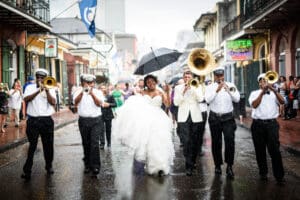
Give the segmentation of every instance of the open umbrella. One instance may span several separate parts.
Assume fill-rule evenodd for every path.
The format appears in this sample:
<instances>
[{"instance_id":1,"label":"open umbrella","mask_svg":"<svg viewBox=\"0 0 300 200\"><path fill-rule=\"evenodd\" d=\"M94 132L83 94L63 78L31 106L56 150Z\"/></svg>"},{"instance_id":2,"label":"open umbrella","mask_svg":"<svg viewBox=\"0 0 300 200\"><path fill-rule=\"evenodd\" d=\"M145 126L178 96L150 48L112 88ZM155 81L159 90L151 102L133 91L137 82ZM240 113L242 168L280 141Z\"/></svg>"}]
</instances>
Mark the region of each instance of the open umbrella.
<instances>
[{"instance_id":1,"label":"open umbrella","mask_svg":"<svg viewBox=\"0 0 300 200\"><path fill-rule=\"evenodd\" d=\"M176 84L181 78L182 80L182 76L178 77L173 77L169 82L170 85Z\"/></svg>"},{"instance_id":2,"label":"open umbrella","mask_svg":"<svg viewBox=\"0 0 300 200\"><path fill-rule=\"evenodd\" d=\"M161 48L154 50L151 47L151 52L150 52L142 57L134 73L134 74L139 75L143 75L159 70L172 63L177 61L178 57L183 53L178 52L178 51L166 48Z\"/></svg>"}]
</instances>

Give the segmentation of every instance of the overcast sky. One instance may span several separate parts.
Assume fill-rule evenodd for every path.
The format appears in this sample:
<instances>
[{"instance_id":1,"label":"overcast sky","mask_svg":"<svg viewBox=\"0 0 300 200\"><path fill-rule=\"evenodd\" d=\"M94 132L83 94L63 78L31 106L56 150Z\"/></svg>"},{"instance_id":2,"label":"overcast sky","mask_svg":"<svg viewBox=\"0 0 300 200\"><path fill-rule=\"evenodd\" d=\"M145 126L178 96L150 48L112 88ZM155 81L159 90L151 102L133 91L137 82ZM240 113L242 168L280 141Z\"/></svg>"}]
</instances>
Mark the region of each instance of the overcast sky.
<instances>
[{"instance_id":1,"label":"overcast sky","mask_svg":"<svg viewBox=\"0 0 300 200\"><path fill-rule=\"evenodd\" d=\"M138 38L139 43L144 42L152 46L163 46L173 48L175 44L177 35L180 30L192 30L195 23L201 14L212 10L216 2L221 0L125 0L126 8L126 32L136 34ZM50 8L52 18L57 15L57 14L76 2L76 0L51 0L52 4ZM78 4L72 7L69 11L62 14L58 17L74 17L79 14Z\"/></svg>"},{"instance_id":2,"label":"overcast sky","mask_svg":"<svg viewBox=\"0 0 300 200\"><path fill-rule=\"evenodd\" d=\"M201 14L212 10L215 4L219 0L126 0L126 31L129 33L134 33L138 36L139 40L143 40L163 46L174 47L176 38L178 31L183 30L192 30L195 23Z\"/></svg>"}]
</instances>

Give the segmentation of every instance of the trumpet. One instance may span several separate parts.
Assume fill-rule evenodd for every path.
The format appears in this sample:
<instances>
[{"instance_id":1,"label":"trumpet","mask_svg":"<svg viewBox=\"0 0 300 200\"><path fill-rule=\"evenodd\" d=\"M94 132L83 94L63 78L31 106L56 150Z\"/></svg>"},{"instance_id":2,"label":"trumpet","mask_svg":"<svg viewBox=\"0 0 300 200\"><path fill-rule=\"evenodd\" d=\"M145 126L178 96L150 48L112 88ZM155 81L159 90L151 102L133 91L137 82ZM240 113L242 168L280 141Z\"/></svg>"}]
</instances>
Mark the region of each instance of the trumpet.
<instances>
[{"instance_id":1,"label":"trumpet","mask_svg":"<svg viewBox=\"0 0 300 200\"><path fill-rule=\"evenodd\" d=\"M267 71L265 75L265 80L266 80L268 84L273 84L277 82L279 78L278 73L274 71L270 71L272 70L268 71Z\"/></svg>"},{"instance_id":2,"label":"trumpet","mask_svg":"<svg viewBox=\"0 0 300 200\"><path fill-rule=\"evenodd\" d=\"M40 92L42 96L46 98L47 96L45 92L44 93L44 89L50 89L56 87L57 83L55 78L48 76L44 78L43 81L41 81L39 85L40 85Z\"/></svg>"},{"instance_id":3,"label":"trumpet","mask_svg":"<svg viewBox=\"0 0 300 200\"><path fill-rule=\"evenodd\" d=\"M9 91L8 84L6 83L0 83L1 91L8 92Z\"/></svg>"},{"instance_id":4,"label":"trumpet","mask_svg":"<svg viewBox=\"0 0 300 200\"><path fill-rule=\"evenodd\" d=\"M90 87L84 87L83 90L85 93L89 93L90 89Z\"/></svg>"},{"instance_id":5,"label":"trumpet","mask_svg":"<svg viewBox=\"0 0 300 200\"><path fill-rule=\"evenodd\" d=\"M194 87L198 87L200 83L198 79L196 78L191 79L188 83L188 85Z\"/></svg>"}]
</instances>

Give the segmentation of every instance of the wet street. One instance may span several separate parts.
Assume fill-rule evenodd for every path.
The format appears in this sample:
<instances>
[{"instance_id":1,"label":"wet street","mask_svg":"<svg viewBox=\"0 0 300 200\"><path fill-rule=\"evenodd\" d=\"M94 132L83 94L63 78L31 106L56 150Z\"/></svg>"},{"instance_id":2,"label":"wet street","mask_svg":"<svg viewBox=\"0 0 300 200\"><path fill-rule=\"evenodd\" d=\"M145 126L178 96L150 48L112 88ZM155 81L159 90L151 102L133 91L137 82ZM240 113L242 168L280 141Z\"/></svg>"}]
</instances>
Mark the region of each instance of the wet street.
<instances>
[{"instance_id":1,"label":"wet street","mask_svg":"<svg viewBox=\"0 0 300 200\"><path fill-rule=\"evenodd\" d=\"M265 182L259 179L257 166L255 158L254 149L249 131L243 128L238 128L236 132L236 149L234 170L235 174L235 180L227 180L225 171L226 165L223 165L223 172L221 176L215 176L213 162L210 147L210 137L206 131L205 137L204 156L198 158L196 169L192 177L185 176L184 160L177 136L174 137L176 156L172 172L169 176L160 178L147 175L143 173L141 164L135 163L134 174L130 168L132 161L124 159L128 153L125 147L113 143L111 149L101 150L101 159L102 165L100 173L96 179L84 173L83 156L80 136L77 123L73 123L55 131L55 156L53 165L55 172L52 176L47 176L44 167L43 153L40 141L36 153L30 182L24 182L20 177L22 170L22 166L25 161L28 144L21 145L16 148L0 154L0 199L82 199L114 199L171 200L176 199L181 200L204 199L228 199L232 200L247 199L300 199L300 158L294 155L282 150L283 161L286 172L286 185L280 186L276 185L269 159L269 181Z\"/></svg>"}]
</instances>

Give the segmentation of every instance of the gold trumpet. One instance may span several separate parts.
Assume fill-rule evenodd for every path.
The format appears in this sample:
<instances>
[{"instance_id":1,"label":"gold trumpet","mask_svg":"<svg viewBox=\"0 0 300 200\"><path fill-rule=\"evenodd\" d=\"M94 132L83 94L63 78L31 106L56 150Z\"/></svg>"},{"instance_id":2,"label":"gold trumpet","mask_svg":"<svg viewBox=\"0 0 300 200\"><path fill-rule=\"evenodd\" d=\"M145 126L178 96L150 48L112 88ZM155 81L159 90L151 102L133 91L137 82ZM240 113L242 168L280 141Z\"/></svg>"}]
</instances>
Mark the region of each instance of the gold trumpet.
<instances>
[{"instance_id":1,"label":"gold trumpet","mask_svg":"<svg viewBox=\"0 0 300 200\"><path fill-rule=\"evenodd\" d=\"M192 72L197 75L202 76L206 75L212 72L216 66L216 65L214 57L211 52L203 48L194 48L190 53L188 57L188 65L191 71Z\"/></svg>"},{"instance_id":2,"label":"gold trumpet","mask_svg":"<svg viewBox=\"0 0 300 200\"><path fill-rule=\"evenodd\" d=\"M188 83L188 85L192 86L193 87L198 87L200 83L198 79L196 78L191 79Z\"/></svg>"},{"instance_id":3,"label":"gold trumpet","mask_svg":"<svg viewBox=\"0 0 300 200\"><path fill-rule=\"evenodd\" d=\"M274 71L270 70L266 72L265 76L265 80L266 80L268 84L273 84L277 82L279 78L278 73Z\"/></svg>"},{"instance_id":4,"label":"gold trumpet","mask_svg":"<svg viewBox=\"0 0 300 200\"><path fill-rule=\"evenodd\" d=\"M49 89L56 87L57 84L56 79L50 76L47 76L47 78L46 76L42 82L43 87Z\"/></svg>"}]
</instances>

